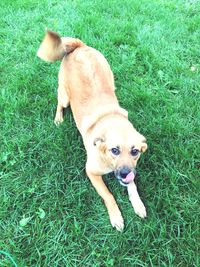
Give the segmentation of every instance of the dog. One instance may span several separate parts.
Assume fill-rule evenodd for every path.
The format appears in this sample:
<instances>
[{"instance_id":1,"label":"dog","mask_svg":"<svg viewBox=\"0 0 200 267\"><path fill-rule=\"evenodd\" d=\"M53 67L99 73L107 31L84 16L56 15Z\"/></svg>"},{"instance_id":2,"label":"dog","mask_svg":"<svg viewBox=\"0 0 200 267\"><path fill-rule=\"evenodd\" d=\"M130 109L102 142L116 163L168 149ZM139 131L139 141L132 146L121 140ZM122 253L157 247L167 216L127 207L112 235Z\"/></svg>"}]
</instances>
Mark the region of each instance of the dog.
<instances>
[{"instance_id":1,"label":"dog","mask_svg":"<svg viewBox=\"0 0 200 267\"><path fill-rule=\"evenodd\" d=\"M102 197L108 212L111 224L115 228L119 231L124 230L124 221L119 208L113 196L102 179L102 175L113 172L120 184L127 187L129 198L136 214L142 218L146 218L146 209L138 194L134 180L136 173L136 164L142 153L146 151L147 145L145 137L136 130L128 119L128 112L119 105L115 92L114 77L110 67L104 56L97 50L84 44L81 40L69 37L61 37L55 32L48 30L37 52L37 56L46 61L53 62L57 60L62 60L59 73L58 98L57 108L54 122L58 125L63 122L63 109L70 105L78 130L82 136L84 145L87 153L86 170L87 175L98 194Z\"/></svg>"}]
</instances>

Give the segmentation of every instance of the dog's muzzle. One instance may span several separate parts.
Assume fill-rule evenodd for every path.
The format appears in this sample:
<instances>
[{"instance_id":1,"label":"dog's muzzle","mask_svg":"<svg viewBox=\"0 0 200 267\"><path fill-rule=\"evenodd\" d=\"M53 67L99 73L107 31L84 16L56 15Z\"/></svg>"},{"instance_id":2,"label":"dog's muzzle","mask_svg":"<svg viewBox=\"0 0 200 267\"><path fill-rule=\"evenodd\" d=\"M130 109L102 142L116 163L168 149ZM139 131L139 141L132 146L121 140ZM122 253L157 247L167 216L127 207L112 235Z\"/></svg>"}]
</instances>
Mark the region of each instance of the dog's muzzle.
<instances>
[{"instance_id":1,"label":"dog's muzzle","mask_svg":"<svg viewBox=\"0 0 200 267\"><path fill-rule=\"evenodd\" d=\"M136 175L136 171L135 169L131 170L129 167L125 166L122 167L118 169L114 172L116 177L122 186L126 186L133 181Z\"/></svg>"}]
</instances>

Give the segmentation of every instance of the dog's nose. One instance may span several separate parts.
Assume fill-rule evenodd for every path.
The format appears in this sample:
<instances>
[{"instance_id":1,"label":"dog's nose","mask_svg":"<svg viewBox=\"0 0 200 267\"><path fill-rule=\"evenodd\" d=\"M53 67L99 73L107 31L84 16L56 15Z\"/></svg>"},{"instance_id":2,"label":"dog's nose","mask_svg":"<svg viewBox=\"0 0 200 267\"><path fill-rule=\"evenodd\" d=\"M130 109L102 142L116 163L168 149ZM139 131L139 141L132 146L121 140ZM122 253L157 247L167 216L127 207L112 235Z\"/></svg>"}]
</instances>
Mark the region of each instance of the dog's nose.
<instances>
[{"instance_id":1,"label":"dog's nose","mask_svg":"<svg viewBox=\"0 0 200 267\"><path fill-rule=\"evenodd\" d=\"M119 172L120 177L124 179L124 178L128 177L127 176L131 171L131 169L125 166L126 167L122 167Z\"/></svg>"}]
</instances>

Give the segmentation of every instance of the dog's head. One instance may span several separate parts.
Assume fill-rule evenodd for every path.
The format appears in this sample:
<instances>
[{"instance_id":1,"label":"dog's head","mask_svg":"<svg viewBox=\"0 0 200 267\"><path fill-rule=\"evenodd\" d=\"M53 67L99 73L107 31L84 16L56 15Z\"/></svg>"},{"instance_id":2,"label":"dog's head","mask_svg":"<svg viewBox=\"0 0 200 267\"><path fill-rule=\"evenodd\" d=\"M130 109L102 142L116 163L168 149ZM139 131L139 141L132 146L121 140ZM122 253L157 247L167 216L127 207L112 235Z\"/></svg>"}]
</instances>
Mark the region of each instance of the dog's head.
<instances>
[{"instance_id":1,"label":"dog's head","mask_svg":"<svg viewBox=\"0 0 200 267\"><path fill-rule=\"evenodd\" d=\"M142 153L146 151L147 147L146 139L138 132L134 129L132 125L129 121L126 120L114 125L106 131L103 135L98 137L94 140L94 144L97 148L103 161L114 171L116 177L122 185L126 186L133 180L136 174L136 166L139 159Z\"/></svg>"}]
</instances>

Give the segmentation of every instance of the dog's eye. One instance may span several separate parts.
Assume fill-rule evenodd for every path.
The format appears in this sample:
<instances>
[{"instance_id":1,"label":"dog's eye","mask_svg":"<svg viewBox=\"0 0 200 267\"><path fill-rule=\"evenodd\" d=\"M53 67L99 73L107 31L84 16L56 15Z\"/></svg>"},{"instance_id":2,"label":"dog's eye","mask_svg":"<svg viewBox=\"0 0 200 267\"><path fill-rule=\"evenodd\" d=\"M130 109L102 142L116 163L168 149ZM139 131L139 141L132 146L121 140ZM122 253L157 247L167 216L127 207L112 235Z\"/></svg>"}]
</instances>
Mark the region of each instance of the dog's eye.
<instances>
[{"instance_id":1,"label":"dog's eye","mask_svg":"<svg viewBox=\"0 0 200 267\"><path fill-rule=\"evenodd\" d=\"M112 154L116 155L116 156L120 154L120 152L119 148L115 147L117 148L112 148L111 150Z\"/></svg>"},{"instance_id":2,"label":"dog's eye","mask_svg":"<svg viewBox=\"0 0 200 267\"><path fill-rule=\"evenodd\" d=\"M133 156L137 156L139 154L139 150L137 149L132 149L131 152L132 157Z\"/></svg>"}]
</instances>

